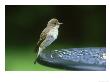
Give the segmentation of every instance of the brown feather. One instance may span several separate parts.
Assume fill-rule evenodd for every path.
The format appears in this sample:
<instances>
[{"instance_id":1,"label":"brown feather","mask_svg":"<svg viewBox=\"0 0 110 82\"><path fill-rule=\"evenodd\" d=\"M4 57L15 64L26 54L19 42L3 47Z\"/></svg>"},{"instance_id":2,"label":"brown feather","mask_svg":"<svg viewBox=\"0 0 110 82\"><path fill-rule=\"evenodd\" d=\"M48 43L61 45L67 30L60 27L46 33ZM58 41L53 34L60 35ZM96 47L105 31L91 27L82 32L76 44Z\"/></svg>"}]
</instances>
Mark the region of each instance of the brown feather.
<instances>
[{"instance_id":1,"label":"brown feather","mask_svg":"<svg viewBox=\"0 0 110 82\"><path fill-rule=\"evenodd\" d=\"M41 34L40 37L39 41L37 43L38 46L40 46L42 42L46 39L47 35L47 33L53 28L51 28L48 27L44 29Z\"/></svg>"}]
</instances>

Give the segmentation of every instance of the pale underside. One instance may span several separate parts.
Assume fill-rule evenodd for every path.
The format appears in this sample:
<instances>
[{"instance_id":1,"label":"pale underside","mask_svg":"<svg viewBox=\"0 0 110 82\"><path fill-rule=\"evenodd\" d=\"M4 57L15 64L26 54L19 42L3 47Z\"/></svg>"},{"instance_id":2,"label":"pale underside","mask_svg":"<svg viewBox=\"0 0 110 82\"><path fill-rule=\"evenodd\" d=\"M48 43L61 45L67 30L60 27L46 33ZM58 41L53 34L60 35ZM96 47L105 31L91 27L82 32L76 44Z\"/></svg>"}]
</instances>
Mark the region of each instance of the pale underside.
<instances>
[{"instance_id":1,"label":"pale underside","mask_svg":"<svg viewBox=\"0 0 110 82\"><path fill-rule=\"evenodd\" d=\"M58 32L59 25L57 25L57 26L52 28L48 28L48 27L43 30L40 36L40 38L37 44L39 46L38 55L36 56L40 55L41 52L54 41L55 41L56 38L57 40Z\"/></svg>"},{"instance_id":2,"label":"pale underside","mask_svg":"<svg viewBox=\"0 0 110 82\"><path fill-rule=\"evenodd\" d=\"M40 36L40 39L37 44L38 44L38 46L42 48L46 48L48 46L56 39L57 39L58 33L58 28L59 26L52 28L48 28L44 29Z\"/></svg>"}]
</instances>

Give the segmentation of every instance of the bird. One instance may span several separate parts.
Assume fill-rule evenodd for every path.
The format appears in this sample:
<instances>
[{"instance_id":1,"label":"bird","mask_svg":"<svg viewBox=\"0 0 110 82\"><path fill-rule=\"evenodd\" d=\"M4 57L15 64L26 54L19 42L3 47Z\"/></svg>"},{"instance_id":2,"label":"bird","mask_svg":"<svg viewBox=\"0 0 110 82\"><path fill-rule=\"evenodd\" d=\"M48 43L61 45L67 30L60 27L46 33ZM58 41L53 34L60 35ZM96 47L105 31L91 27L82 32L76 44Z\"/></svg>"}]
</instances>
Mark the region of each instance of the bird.
<instances>
[{"instance_id":1,"label":"bird","mask_svg":"<svg viewBox=\"0 0 110 82\"><path fill-rule=\"evenodd\" d=\"M36 59L35 58L34 64L36 64L38 56L41 54L44 49L46 49L46 47L47 47L57 39L58 34L58 30L61 24L64 24L62 23L61 23L57 20L59 19L53 18L52 19L48 21L46 28L41 32L40 37L37 43L38 48L39 47ZM37 49L36 48L36 50L37 50Z\"/></svg>"}]
</instances>

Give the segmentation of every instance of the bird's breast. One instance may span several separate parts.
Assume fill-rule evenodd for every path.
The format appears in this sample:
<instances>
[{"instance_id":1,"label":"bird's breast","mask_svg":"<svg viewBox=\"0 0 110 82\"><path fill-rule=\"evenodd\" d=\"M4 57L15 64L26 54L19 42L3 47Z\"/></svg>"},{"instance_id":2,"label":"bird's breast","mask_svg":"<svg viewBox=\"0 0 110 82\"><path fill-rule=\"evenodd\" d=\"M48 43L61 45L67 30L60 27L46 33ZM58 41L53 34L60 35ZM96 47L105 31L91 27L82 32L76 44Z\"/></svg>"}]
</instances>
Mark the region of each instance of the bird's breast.
<instances>
[{"instance_id":1,"label":"bird's breast","mask_svg":"<svg viewBox=\"0 0 110 82\"><path fill-rule=\"evenodd\" d=\"M54 39L57 39L58 33L58 29L51 29L49 33L49 35L54 37Z\"/></svg>"}]
</instances>

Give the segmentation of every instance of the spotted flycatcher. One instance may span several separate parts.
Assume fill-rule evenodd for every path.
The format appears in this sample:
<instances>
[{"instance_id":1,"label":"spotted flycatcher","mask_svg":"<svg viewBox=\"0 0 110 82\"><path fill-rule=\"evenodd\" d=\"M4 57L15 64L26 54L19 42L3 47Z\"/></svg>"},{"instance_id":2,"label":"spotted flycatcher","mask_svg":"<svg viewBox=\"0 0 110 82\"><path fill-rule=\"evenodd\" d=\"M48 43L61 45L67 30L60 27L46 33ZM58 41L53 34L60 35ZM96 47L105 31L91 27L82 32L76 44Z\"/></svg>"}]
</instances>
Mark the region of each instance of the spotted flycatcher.
<instances>
[{"instance_id":1,"label":"spotted flycatcher","mask_svg":"<svg viewBox=\"0 0 110 82\"><path fill-rule=\"evenodd\" d=\"M37 57L42 53L42 51L54 41L57 39L58 34L58 30L59 26L63 23L58 23L60 22L56 19L55 18L51 19L48 23L47 26L42 32L40 35L40 38L37 44L39 47L38 54L37 52ZM36 63L37 58L36 58L35 62L33 63Z\"/></svg>"}]
</instances>

